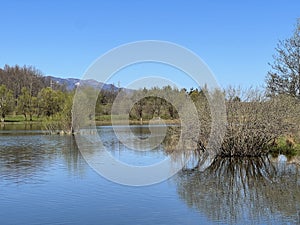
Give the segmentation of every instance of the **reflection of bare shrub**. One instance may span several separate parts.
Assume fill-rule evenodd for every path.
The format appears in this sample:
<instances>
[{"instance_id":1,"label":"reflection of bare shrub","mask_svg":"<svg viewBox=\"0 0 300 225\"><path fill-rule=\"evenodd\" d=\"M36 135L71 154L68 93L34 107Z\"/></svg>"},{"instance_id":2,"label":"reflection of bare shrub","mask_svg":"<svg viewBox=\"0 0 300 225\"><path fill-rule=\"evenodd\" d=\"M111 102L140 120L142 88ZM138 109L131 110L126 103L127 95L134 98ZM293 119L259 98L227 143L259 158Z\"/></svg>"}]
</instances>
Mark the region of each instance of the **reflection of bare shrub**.
<instances>
[{"instance_id":1,"label":"reflection of bare shrub","mask_svg":"<svg viewBox=\"0 0 300 225\"><path fill-rule=\"evenodd\" d=\"M198 209L201 213L205 213L211 220L222 221L228 224L234 224L238 222L247 223L251 220L256 224L265 223L280 223L284 221L287 223L294 223L298 220L297 215L297 211L299 208L300 196L299 169L293 165L285 165L271 164L267 158L253 157L236 157L226 158L218 157L206 171L202 172L195 170L183 170L175 179L177 186L177 192L184 202L191 207Z\"/></svg>"}]
</instances>

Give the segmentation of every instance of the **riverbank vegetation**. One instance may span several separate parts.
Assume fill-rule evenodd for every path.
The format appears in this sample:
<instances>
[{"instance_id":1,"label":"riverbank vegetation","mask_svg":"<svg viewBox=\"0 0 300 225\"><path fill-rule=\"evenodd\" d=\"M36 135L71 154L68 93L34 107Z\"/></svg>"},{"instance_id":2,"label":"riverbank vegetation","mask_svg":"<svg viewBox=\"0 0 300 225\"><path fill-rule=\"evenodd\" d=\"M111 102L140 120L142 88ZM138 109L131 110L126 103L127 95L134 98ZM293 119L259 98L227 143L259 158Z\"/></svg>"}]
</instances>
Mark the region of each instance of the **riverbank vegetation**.
<instances>
[{"instance_id":1,"label":"riverbank vegetation","mask_svg":"<svg viewBox=\"0 0 300 225\"><path fill-rule=\"evenodd\" d=\"M299 142L300 144L299 129L300 102L294 98L287 95L282 95L271 97L267 97L263 91L256 89L252 89L244 90L240 88L230 87L222 91L216 90L225 97L227 122L225 135L223 142L218 151L220 156L253 156L264 155L270 153L274 155L279 154L295 155L300 154ZM165 100L155 96L156 91L168 91L175 96L180 92L191 98L196 107L201 126L199 139L197 144L199 153L207 151L206 149L211 133L211 111L207 98L209 94L205 88L200 89L180 90L174 89L170 87L165 88L145 89L128 92L126 98L133 99L141 92L150 92L151 97L144 98L136 102L133 106L128 115L110 115L114 97L109 104L102 101L107 98L104 91L98 96L94 115L92 112L92 103L85 102L83 107L90 107L92 113L86 116L87 121L91 121L95 120L99 124L110 125L112 119L122 124L122 121L129 118L130 123L134 124L138 124L142 123L147 124L151 119L162 120L172 124L180 124L180 118L177 109ZM29 105L27 110L23 111L22 115L16 113L21 109L26 109L27 105L25 104L20 107L20 100L16 99L10 114L5 116L5 121L30 121L43 123L44 128L51 133L59 133L72 134L72 108L74 92L65 92L47 87L42 89L37 96L27 98L37 98L38 104ZM169 144L169 149L176 145L175 137L170 146ZM91 93L99 91L87 87ZM20 98L23 98L21 93Z\"/></svg>"},{"instance_id":2,"label":"riverbank vegetation","mask_svg":"<svg viewBox=\"0 0 300 225\"><path fill-rule=\"evenodd\" d=\"M206 87L201 87L181 90L167 86L162 88L154 87L150 89L128 90L120 88L107 90L100 90L90 86L79 86L86 96L80 105L86 112L86 122L93 121L104 124L110 124L112 118L120 122L125 119L129 119L133 123L146 123L153 119L164 120L170 123L180 124L179 107L184 107L186 98L190 98L196 107L201 126L197 148L198 155L212 150L207 148L212 128L212 110L209 104L208 98L213 95L223 96L225 100L226 112L225 136L216 151L218 155L225 157L230 156L258 156L270 153L274 155L282 154L293 155L300 155L300 49L300 23L298 23L294 33L289 39L279 42L270 71L266 78L266 88L254 88L244 89L237 87L229 87L223 90L208 91ZM6 66L0 72L0 114L2 122L35 122L41 122L50 133L65 133L72 134L74 130L72 118L72 109L73 101L76 90L67 91L65 87L43 76L41 72L33 67L23 66ZM135 102L130 110L123 114L112 112L114 102L119 94L124 95L121 103L125 107L131 102ZM161 92L166 96L171 96L172 103L161 97ZM172 99L172 96L187 96L178 98ZM175 145L173 140L171 145Z\"/></svg>"}]
</instances>

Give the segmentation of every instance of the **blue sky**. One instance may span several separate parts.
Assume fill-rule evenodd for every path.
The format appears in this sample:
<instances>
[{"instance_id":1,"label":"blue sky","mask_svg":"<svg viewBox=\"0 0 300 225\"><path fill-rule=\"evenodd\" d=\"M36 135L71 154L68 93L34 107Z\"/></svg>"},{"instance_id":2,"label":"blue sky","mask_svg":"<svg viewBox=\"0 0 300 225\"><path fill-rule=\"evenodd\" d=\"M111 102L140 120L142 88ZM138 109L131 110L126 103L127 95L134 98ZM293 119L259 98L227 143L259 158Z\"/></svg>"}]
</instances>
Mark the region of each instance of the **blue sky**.
<instances>
[{"instance_id":1,"label":"blue sky","mask_svg":"<svg viewBox=\"0 0 300 225\"><path fill-rule=\"evenodd\" d=\"M272 56L278 40L289 37L292 33L297 17L300 17L300 0L282 1L181 1L158 0L144 1L146 0L132 1L113 0L107 1L80 1L54 0L50 1L24 0L1 1L0 23L1 27L0 44L0 66L2 67L6 64L32 65L39 69L46 75L51 75L63 77L81 77L94 60L109 50L125 43L143 40L161 40L173 42L190 49L202 58L214 73L219 84L224 87L230 84L246 86L255 85L263 85L266 73L269 69L268 62L272 62ZM183 86L188 88L193 85L188 79L181 81ZM121 85L127 83L128 77L123 76L119 78Z\"/></svg>"}]
</instances>

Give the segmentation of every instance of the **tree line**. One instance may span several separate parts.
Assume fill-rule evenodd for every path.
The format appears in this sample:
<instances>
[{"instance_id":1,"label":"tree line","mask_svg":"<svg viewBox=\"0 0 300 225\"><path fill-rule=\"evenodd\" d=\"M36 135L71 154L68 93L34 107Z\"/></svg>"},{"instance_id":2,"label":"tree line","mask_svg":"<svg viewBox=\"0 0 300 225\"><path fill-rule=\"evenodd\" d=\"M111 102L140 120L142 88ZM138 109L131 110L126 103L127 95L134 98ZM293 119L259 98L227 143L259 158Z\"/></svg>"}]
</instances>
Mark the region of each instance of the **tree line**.
<instances>
[{"instance_id":1,"label":"tree line","mask_svg":"<svg viewBox=\"0 0 300 225\"><path fill-rule=\"evenodd\" d=\"M62 86L55 83L51 84L50 78L43 76L41 71L32 66L26 66L26 65L22 67L18 65L12 66L6 65L2 68L0 68L0 84L5 85L7 89L12 91L13 97L17 99L21 95L22 89L26 87L32 96L37 96L39 91L43 88L49 87L50 85L56 90L62 88Z\"/></svg>"},{"instance_id":2,"label":"tree line","mask_svg":"<svg viewBox=\"0 0 300 225\"><path fill-rule=\"evenodd\" d=\"M55 90L49 87L43 88L38 92L36 96L32 95L32 92L26 87L22 87L20 93L17 98L15 98L12 90L8 89L5 85L0 85L0 106L1 120L4 121L6 116L10 114L19 114L24 116L25 120L29 120L32 121L34 115L38 116L36 117L45 116L50 117L56 113L60 112L64 104L65 98L67 94L62 92L63 91Z\"/></svg>"},{"instance_id":3,"label":"tree line","mask_svg":"<svg viewBox=\"0 0 300 225\"><path fill-rule=\"evenodd\" d=\"M189 96L196 106L200 119L201 129L198 144L198 153L205 152L212 126L212 118L207 97L211 94L225 97L227 121L225 135L220 148L219 154L226 156L238 155L242 156L261 155L269 151L270 146L275 146L279 137L291 135L299 137L300 93L300 19L292 36L278 44L271 68L266 77L266 89L251 89L246 90L230 87L224 90L214 90L214 93L209 93L205 86L189 90L183 89L179 90L168 86L162 88L154 87L150 89L131 90L120 92L120 90L98 90L91 87L80 87L84 92L85 96L80 107L87 109L87 120L101 119L101 116L111 116L114 102L119 93L125 95L119 106L125 108L130 102L135 104L126 112L131 120L149 120L156 117L164 119L179 119L178 109L173 105L184 106L185 98L181 97L169 101L161 97L159 93L163 93L167 96ZM32 120L33 115L47 117L47 128L51 130L61 129L66 130L72 130L72 108L75 91L68 92L62 87L57 84L50 86L50 81L34 68L26 66L22 67L17 66L11 67L6 65L0 72L0 112L3 121L9 113L22 114L27 119ZM294 145L295 140L290 140L287 146Z\"/></svg>"},{"instance_id":4,"label":"tree line","mask_svg":"<svg viewBox=\"0 0 300 225\"><path fill-rule=\"evenodd\" d=\"M71 98L72 99L76 90L70 91L64 91L59 88L55 88L48 86L34 90L25 85L21 89L19 93L18 90L9 88L4 84L0 84L0 108L1 120L4 121L7 115L23 115L25 120L33 121L33 116L51 118L55 115L61 113L67 103L67 99ZM130 119L137 120L143 119L146 120L155 117L160 117L164 119L178 119L178 114L173 105L164 99L154 96L154 92L158 88L154 88L151 90L144 89L142 90L133 91L127 96L131 99L138 99L141 92L153 92L153 96L142 99L136 102L129 113ZM101 119L101 115L110 115L113 103L119 91L111 90L102 90L100 91L94 88L86 86L84 87L86 94L92 96L97 95L97 99L96 103L89 101L85 102L87 108L90 108L91 112L95 110L96 118L89 118L92 119ZM169 86L159 90L163 92L167 90L171 92L176 90L174 90ZM71 105L68 109L71 110Z\"/></svg>"}]
</instances>

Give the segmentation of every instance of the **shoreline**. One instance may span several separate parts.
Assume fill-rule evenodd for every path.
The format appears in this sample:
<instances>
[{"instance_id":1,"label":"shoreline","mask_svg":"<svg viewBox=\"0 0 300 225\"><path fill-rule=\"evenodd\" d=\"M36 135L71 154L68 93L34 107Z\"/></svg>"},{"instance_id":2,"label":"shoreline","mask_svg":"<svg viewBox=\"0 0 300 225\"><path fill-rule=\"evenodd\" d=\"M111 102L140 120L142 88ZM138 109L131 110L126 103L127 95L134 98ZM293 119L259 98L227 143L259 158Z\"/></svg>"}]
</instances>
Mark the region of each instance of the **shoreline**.
<instances>
[{"instance_id":1,"label":"shoreline","mask_svg":"<svg viewBox=\"0 0 300 225\"><path fill-rule=\"evenodd\" d=\"M156 122L155 120L143 120L142 122L138 120L129 120L129 125L147 125L151 122L149 121L153 121L152 124L162 124L164 123L167 125L180 125L180 120L177 119L173 120L168 120L160 119L162 120L157 120L157 123ZM43 123L43 121L3 121L5 122L0 122L0 126L7 125L42 125ZM109 120L105 121L97 120L93 122L95 122L96 126L108 126L108 125L112 126L112 122ZM115 125L126 125L127 123L127 121L117 120L116 122L115 120Z\"/></svg>"},{"instance_id":2,"label":"shoreline","mask_svg":"<svg viewBox=\"0 0 300 225\"><path fill-rule=\"evenodd\" d=\"M0 122L0 131L11 130L11 131L16 130L16 131L21 130L28 130L33 129L40 130L47 130L43 129L43 121L3 121L5 122ZM157 120L143 120L142 122L139 120L129 120L129 126L132 125L149 125L150 122L153 125L179 125L180 127L180 120L166 120L161 119ZM300 166L300 155L295 155L293 156L283 155L287 157L286 161L284 161L288 164L293 164L299 166ZM111 121L109 120L103 120L101 121L97 120L99 121L94 121L95 126L113 126ZM114 121L114 125L118 126L119 124L120 126L125 125L126 127L128 121L120 120L116 120L118 121ZM277 161L278 157L274 157L271 161ZM64 131L57 131L56 134L60 134ZM9 126L6 129L5 126Z\"/></svg>"}]
</instances>

